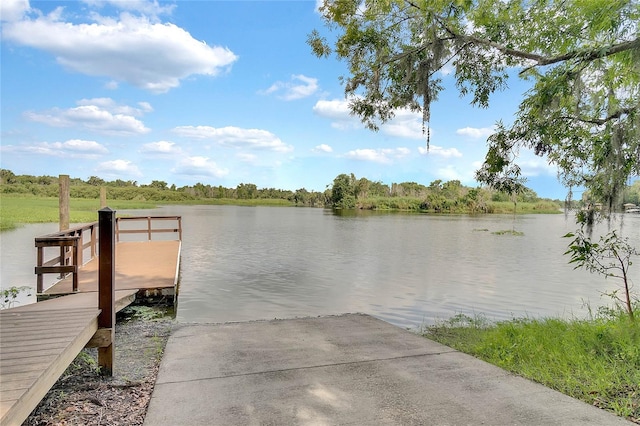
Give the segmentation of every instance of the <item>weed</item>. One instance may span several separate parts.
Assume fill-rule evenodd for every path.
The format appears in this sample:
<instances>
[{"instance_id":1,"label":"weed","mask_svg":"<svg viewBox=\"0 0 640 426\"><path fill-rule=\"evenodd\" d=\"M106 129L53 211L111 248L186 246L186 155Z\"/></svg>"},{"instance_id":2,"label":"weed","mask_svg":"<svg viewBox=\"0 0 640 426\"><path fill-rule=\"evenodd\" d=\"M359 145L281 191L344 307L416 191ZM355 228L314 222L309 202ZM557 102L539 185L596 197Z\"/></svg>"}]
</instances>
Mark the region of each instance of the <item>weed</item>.
<instances>
[{"instance_id":1,"label":"weed","mask_svg":"<svg viewBox=\"0 0 640 426\"><path fill-rule=\"evenodd\" d=\"M170 314L166 308L164 307L144 306L140 305L130 305L121 311L120 315L129 320L156 321L166 319Z\"/></svg>"},{"instance_id":2,"label":"weed","mask_svg":"<svg viewBox=\"0 0 640 426\"><path fill-rule=\"evenodd\" d=\"M20 293L30 291L32 288L25 286L16 287L18 286L13 286L6 289L0 289L0 299L1 297L0 305L0 309L5 309L13 307L14 304L18 303L16 299Z\"/></svg>"},{"instance_id":3,"label":"weed","mask_svg":"<svg viewBox=\"0 0 640 426\"><path fill-rule=\"evenodd\" d=\"M588 320L536 319L519 319L491 324L481 317L472 318L464 315L458 315L449 320L423 329L422 334L429 338L480 358L486 361L574 397L632 420L640 419L640 324L629 319L623 310L613 310L609 308L597 312Z\"/></svg>"},{"instance_id":4,"label":"weed","mask_svg":"<svg viewBox=\"0 0 640 426\"><path fill-rule=\"evenodd\" d=\"M79 353L71 364L65 372L67 377L76 375L80 372L88 370L95 374L99 374L100 370L97 360L97 351L94 349L84 349Z\"/></svg>"},{"instance_id":5,"label":"weed","mask_svg":"<svg viewBox=\"0 0 640 426\"><path fill-rule=\"evenodd\" d=\"M511 230L499 230L501 231L496 231L492 232L492 234L497 235L505 235L520 236L524 236L524 233L519 231Z\"/></svg>"}]
</instances>

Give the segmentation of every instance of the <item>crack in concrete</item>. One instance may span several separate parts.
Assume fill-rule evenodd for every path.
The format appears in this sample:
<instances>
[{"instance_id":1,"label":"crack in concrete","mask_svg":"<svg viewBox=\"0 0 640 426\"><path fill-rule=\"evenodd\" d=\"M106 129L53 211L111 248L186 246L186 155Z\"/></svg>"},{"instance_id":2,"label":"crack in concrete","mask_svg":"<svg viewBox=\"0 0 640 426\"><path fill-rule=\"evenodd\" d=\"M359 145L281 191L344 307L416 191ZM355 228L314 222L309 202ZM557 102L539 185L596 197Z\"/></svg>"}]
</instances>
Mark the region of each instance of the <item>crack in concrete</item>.
<instances>
[{"instance_id":1,"label":"crack in concrete","mask_svg":"<svg viewBox=\"0 0 640 426\"><path fill-rule=\"evenodd\" d=\"M460 353L456 350L448 350L450 351L435 352L384 358L373 359L369 360L349 361L326 364L322 364L309 366L295 367L246 373L207 377L184 380L160 382L156 382L156 386L168 384L185 383L197 382L201 381L223 379L232 378L274 373L296 371L310 369L324 368L328 367L370 363L403 359L432 356L454 353Z\"/></svg>"}]
</instances>

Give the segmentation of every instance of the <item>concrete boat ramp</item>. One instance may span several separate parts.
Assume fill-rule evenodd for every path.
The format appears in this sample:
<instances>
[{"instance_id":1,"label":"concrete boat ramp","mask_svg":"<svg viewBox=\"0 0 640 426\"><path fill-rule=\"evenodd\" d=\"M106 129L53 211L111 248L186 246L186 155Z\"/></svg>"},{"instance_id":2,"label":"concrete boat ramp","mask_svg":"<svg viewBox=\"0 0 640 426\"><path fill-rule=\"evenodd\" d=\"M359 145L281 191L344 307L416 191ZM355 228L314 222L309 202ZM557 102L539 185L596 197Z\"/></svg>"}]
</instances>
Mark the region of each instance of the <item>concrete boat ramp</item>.
<instances>
[{"instance_id":1,"label":"concrete boat ramp","mask_svg":"<svg viewBox=\"0 0 640 426\"><path fill-rule=\"evenodd\" d=\"M175 330L168 342L145 422L148 426L175 425L596 425L630 425L624 419L507 372L477 359L366 315L349 314L340 316L211 325L182 325Z\"/></svg>"}]
</instances>

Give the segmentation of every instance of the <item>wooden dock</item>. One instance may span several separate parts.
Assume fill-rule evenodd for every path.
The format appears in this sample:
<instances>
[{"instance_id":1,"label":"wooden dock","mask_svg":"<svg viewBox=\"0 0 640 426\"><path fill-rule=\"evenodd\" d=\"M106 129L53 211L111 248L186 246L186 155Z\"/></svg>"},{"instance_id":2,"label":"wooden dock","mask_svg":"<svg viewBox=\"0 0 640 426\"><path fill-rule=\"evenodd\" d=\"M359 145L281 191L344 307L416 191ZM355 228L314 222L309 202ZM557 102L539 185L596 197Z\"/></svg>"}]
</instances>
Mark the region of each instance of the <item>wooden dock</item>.
<instances>
[{"instance_id":1,"label":"wooden dock","mask_svg":"<svg viewBox=\"0 0 640 426\"><path fill-rule=\"evenodd\" d=\"M90 341L98 329L97 293L88 293L66 296L51 300L0 311L0 425L20 425L29 415L78 354ZM116 307L119 311L135 299L136 290L116 291Z\"/></svg>"},{"instance_id":2,"label":"wooden dock","mask_svg":"<svg viewBox=\"0 0 640 426\"><path fill-rule=\"evenodd\" d=\"M116 289L137 289L142 297L173 297L178 278L178 274L181 245L180 241L172 240L168 241L120 242L116 244L116 275L115 279ZM80 268L78 274L78 292L97 292L98 258L94 258ZM42 296L60 295L73 293L73 276L68 276L42 292Z\"/></svg>"},{"instance_id":3,"label":"wooden dock","mask_svg":"<svg viewBox=\"0 0 640 426\"><path fill-rule=\"evenodd\" d=\"M104 330L99 328L99 259L97 247L97 224L91 224L71 230L36 238L38 257L35 271L38 276L38 291L41 295L60 296L40 302L0 311L0 425L20 425L27 417L84 347L104 347ZM152 218L135 218L147 226L142 230L116 228L117 238L122 234L146 234L146 241L128 241L115 244L115 264L113 312L119 311L134 301L136 296L173 298L176 293L180 263L181 225L179 216L170 218L178 221L178 227L169 229L152 227ZM70 274L46 290L42 288L42 275L48 273ZM175 232L178 240L157 241L152 239L153 234ZM47 260L45 249L54 250L56 257ZM82 262L84 252L91 252L88 261ZM164 222L168 218L153 218Z\"/></svg>"}]
</instances>

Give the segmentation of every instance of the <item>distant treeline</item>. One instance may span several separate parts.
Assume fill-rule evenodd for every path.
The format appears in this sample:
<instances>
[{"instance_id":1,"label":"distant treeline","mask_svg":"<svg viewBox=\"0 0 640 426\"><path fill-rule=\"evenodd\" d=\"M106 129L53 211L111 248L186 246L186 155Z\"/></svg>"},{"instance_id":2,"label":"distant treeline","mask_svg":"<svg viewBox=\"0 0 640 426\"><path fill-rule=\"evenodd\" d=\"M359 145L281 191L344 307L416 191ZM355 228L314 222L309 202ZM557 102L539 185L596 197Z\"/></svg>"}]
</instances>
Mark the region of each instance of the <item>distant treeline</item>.
<instances>
[{"instance_id":1,"label":"distant treeline","mask_svg":"<svg viewBox=\"0 0 640 426\"><path fill-rule=\"evenodd\" d=\"M518 194L511 195L486 188L473 188L462 185L460 181L456 180L447 181L437 180L432 182L427 186L414 182L395 183L388 185L378 182L372 182L365 178L358 179L354 174L341 174L334 179L330 192L330 205L335 208L350 209L403 210L409 211L459 213L503 213L509 210L513 211L515 204L527 205L525 211L530 212L557 212L562 205L558 200L540 199L533 190L526 188Z\"/></svg>"},{"instance_id":2,"label":"distant treeline","mask_svg":"<svg viewBox=\"0 0 640 426\"><path fill-rule=\"evenodd\" d=\"M109 199L167 202L185 202L214 199L239 200L266 199L286 200L297 205L325 207L327 195L302 188L295 191L270 188L258 189L256 185L241 183L235 188L229 188L198 183L192 186L178 187L174 184L170 185L165 181L155 180L148 184L140 184L136 181L119 179L108 181L96 176L92 176L86 180L70 177L70 194L72 198L81 198L98 199L101 187L107 187L107 195ZM30 194L45 197L57 197L59 189L59 177L46 176L16 175L9 170L0 169L0 193Z\"/></svg>"},{"instance_id":3,"label":"distant treeline","mask_svg":"<svg viewBox=\"0 0 640 426\"><path fill-rule=\"evenodd\" d=\"M177 187L161 180L154 180L148 184L140 184L132 180L119 180L107 181L96 176L83 180L79 178L70 178L70 190L72 198L99 199L101 187L107 187L107 195L109 199L161 202L195 202L203 200L282 200L297 206L326 207L345 209L405 210L409 211L490 213L504 210L504 204L528 204L531 211L555 210L561 206L560 200L540 199L533 190L527 188L513 196L487 188L473 188L462 185L457 179L445 182L439 180L433 181L428 186L414 182L394 183L390 185L357 177L353 174L339 174L324 192L310 191L303 188L294 191L271 188L259 188L253 183L242 183L233 188L200 183L190 186ZM6 169L0 169L0 194L27 194L44 197L57 197L59 189L58 177L48 176L17 175ZM622 203L640 204L640 179L625 189Z\"/></svg>"},{"instance_id":4,"label":"distant treeline","mask_svg":"<svg viewBox=\"0 0 640 426\"><path fill-rule=\"evenodd\" d=\"M253 183L242 183L234 188L198 183L192 186L177 187L157 179L146 185L130 180L126 181L118 179L110 182L95 176L86 179L70 178L71 198L99 199L101 187L106 187L108 199L148 201L174 203L225 200L284 200L292 205L316 207L330 207L344 209L399 210L428 212L481 213L504 212L506 206L512 206L516 203L528 206L528 211L557 211L561 206L559 202L547 199L540 199L534 191L527 189L514 196L484 188L466 187L456 180L445 182L438 179L427 186L414 182L394 183L390 185L364 178L356 178L354 174L339 174L324 192L310 191L303 188L294 191L271 188L259 188ZM16 175L9 170L0 169L0 194L28 194L44 197L57 197L59 188L58 177L46 176Z\"/></svg>"}]
</instances>

